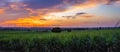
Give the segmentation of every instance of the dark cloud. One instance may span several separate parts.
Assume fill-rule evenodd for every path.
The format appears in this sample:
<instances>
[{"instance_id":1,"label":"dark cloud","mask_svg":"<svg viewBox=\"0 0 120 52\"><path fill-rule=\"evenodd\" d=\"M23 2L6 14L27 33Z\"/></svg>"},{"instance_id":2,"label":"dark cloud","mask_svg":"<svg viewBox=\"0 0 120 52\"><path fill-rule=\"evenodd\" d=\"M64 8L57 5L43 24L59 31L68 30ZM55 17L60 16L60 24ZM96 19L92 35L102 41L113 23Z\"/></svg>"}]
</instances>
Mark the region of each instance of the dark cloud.
<instances>
[{"instance_id":1,"label":"dark cloud","mask_svg":"<svg viewBox=\"0 0 120 52\"><path fill-rule=\"evenodd\" d=\"M120 1L120 0L109 0L109 2Z\"/></svg>"},{"instance_id":2,"label":"dark cloud","mask_svg":"<svg viewBox=\"0 0 120 52\"><path fill-rule=\"evenodd\" d=\"M41 18L43 19L39 19L45 21L48 19Z\"/></svg>"},{"instance_id":3,"label":"dark cloud","mask_svg":"<svg viewBox=\"0 0 120 52\"><path fill-rule=\"evenodd\" d=\"M88 18L94 17L91 15L84 15L81 17Z\"/></svg>"},{"instance_id":4,"label":"dark cloud","mask_svg":"<svg viewBox=\"0 0 120 52\"><path fill-rule=\"evenodd\" d=\"M72 5L77 4L82 4L88 1L96 1L98 0L16 0L18 1L14 0L0 0L0 6L7 5L10 3L17 2L22 2L28 5L28 7L36 9L43 8L48 8L56 5L63 4L63 6L66 6L64 4L68 4ZM120 1L120 0L105 0L105 1L109 2L106 4L114 3L112 2ZM102 0L100 0L97 2L102 1L104 0Z\"/></svg>"},{"instance_id":5,"label":"dark cloud","mask_svg":"<svg viewBox=\"0 0 120 52\"><path fill-rule=\"evenodd\" d=\"M66 3L71 4L79 4L83 3L87 1L90 1L88 0L65 0Z\"/></svg>"},{"instance_id":6,"label":"dark cloud","mask_svg":"<svg viewBox=\"0 0 120 52\"><path fill-rule=\"evenodd\" d=\"M0 0L0 7L3 7L8 5L9 4L8 0Z\"/></svg>"},{"instance_id":7,"label":"dark cloud","mask_svg":"<svg viewBox=\"0 0 120 52\"><path fill-rule=\"evenodd\" d=\"M73 18L73 16L61 16L67 18L68 19Z\"/></svg>"},{"instance_id":8,"label":"dark cloud","mask_svg":"<svg viewBox=\"0 0 120 52\"><path fill-rule=\"evenodd\" d=\"M76 16L80 16L88 13L82 12L78 13L77 13L73 16L61 16L64 17L68 19L70 19L73 18L71 19L78 17Z\"/></svg>"},{"instance_id":9,"label":"dark cloud","mask_svg":"<svg viewBox=\"0 0 120 52\"><path fill-rule=\"evenodd\" d=\"M73 17L77 17L80 16L85 18L89 18L94 16L84 12L79 12L81 13L75 13L77 14Z\"/></svg>"},{"instance_id":10,"label":"dark cloud","mask_svg":"<svg viewBox=\"0 0 120 52\"><path fill-rule=\"evenodd\" d=\"M94 16L87 14L89 13L81 12L79 13L77 13L73 16L61 16L66 18L69 19L73 19L77 17L80 17L89 18Z\"/></svg>"},{"instance_id":11,"label":"dark cloud","mask_svg":"<svg viewBox=\"0 0 120 52\"><path fill-rule=\"evenodd\" d=\"M33 9L49 8L49 7L52 7L57 5L61 5L62 4L62 7L61 7L63 10L65 7L64 7L67 4L67 5L81 4L87 1L89 1L89 0L24 0L23 2L28 5L29 8L33 8ZM59 8L60 8L60 7Z\"/></svg>"},{"instance_id":12,"label":"dark cloud","mask_svg":"<svg viewBox=\"0 0 120 52\"><path fill-rule=\"evenodd\" d=\"M107 6L108 5L110 5L115 2L120 1L120 0L108 0Z\"/></svg>"},{"instance_id":13,"label":"dark cloud","mask_svg":"<svg viewBox=\"0 0 120 52\"><path fill-rule=\"evenodd\" d=\"M82 12L78 13L76 13L76 16L86 14L88 13Z\"/></svg>"},{"instance_id":14,"label":"dark cloud","mask_svg":"<svg viewBox=\"0 0 120 52\"><path fill-rule=\"evenodd\" d=\"M63 0L28 0L23 2L28 5L29 8L38 9L43 8L47 8L60 4L64 3L63 2Z\"/></svg>"},{"instance_id":15,"label":"dark cloud","mask_svg":"<svg viewBox=\"0 0 120 52\"><path fill-rule=\"evenodd\" d=\"M53 24L55 25L51 25L54 26L62 26L59 24Z\"/></svg>"}]
</instances>

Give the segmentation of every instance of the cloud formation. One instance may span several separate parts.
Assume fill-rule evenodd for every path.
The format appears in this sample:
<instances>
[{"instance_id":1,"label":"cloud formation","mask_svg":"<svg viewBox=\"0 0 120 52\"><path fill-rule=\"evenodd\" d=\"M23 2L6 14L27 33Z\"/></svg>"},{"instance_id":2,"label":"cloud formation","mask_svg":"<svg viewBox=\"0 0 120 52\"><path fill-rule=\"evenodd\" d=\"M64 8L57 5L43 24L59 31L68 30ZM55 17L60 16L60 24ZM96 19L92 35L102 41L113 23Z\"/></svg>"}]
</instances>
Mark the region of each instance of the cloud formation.
<instances>
[{"instance_id":1,"label":"cloud formation","mask_svg":"<svg viewBox=\"0 0 120 52\"><path fill-rule=\"evenodd\" d=\"M95 16L84 12L79 12L81 13L76 13L75 15L71 16L61 16L68 19L81 18L90 18Z\"/></svg>"},{"instance_id":2,"label":"cloud formation","mask_svg":"<svg viewBox=\"0 0 120 52\"><path fill-rule=\"evenodd\" d=\"M0 14L3 14L4 13L4 9L0 9Z\"/></svg>"},{"instance_id":3,"label":"cloud formation","mask_svg":"<svg viewBox=\"0 0 120 52\"><path fill-rule=\"evenodd\" d=\"M54 21L52 21L44 18L49 18L51 13L55 13L55 14L56 15L56 13L61 13L64 14L63 12L69 12L73 11L72 12L82 9L86 9L93 8L101 4L108 5L113 5L111 4L120 2L120 0L0 0L0 24L3 23L1 24L8 25L13 24L17 26L38 26L36 25L41 26L43 25L44 26L46 25L47 26L49 21L50 22L52 23L57 21L52 20ZM62 16L64 18L73 18L71 19L79 17L87 18L90 18L94 16L92 15L91 15L85 12L78 11L77 13L72 13L76 15L70 16L72 15L67 16L61 15L55 16L54 16L53 14L52 18L58 17L59 20L59 16ZM50 25L52 24L48 24Z\"/></svg>"}]
</instances>

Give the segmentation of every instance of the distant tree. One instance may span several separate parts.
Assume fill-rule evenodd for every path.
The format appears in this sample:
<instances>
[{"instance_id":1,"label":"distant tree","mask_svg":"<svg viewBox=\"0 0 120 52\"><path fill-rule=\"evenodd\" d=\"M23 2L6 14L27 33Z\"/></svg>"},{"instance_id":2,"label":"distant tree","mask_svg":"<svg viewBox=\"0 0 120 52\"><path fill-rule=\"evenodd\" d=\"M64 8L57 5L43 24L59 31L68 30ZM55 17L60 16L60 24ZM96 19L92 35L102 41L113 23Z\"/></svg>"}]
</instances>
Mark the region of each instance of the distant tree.
<instances>
[{"instance_id":1,"label":"distant tree","mask_svg":"<svg viewBox=\"0 0 120 52\"><path fill-rule=\"evenodd\" d=\"M44 30L41 32L48 32L48 30Z\"/></svg>"},{"instance_id":2,"label":"distant tree","mask_svg":"<svg viewBox=\"0 0 120 52\"><path fill-rule=\"evenodd\" d=\"M62 29L58 27L53 28L51 31L57 33L63 32L62 31Z\"/></svg>"},{"instance_id":3,"label":"distant tree","mask_svg":"<svg viewBox=\"0 0 120 52\"><path fill-rule=\"evenodd\" d=\"M27 29L27 31L32 31L29 29Z\"/></svg>"},{"instance_id":4,"label":"distant tree","mask_svg":"<svg viewBox=\"0 0 120 52\"><path fill-rule=\"evenodd\" d=\"M67 32L71 32L71 29L67 29Z\"/></svg>"}]
</instances>

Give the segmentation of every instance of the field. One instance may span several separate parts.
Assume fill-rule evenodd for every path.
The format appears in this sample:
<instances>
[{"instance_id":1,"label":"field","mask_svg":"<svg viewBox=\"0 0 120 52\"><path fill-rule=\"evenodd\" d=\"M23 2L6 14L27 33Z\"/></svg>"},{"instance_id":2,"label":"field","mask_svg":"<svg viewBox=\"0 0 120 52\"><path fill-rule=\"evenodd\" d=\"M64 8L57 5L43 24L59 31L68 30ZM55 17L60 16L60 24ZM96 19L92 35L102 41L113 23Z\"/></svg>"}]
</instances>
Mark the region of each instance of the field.
<instances>
[{"instance_id":1,"label":"field","mask_svg":"<svg viewBox=\"0 0 120 52\"><path fill-rule=\"evenodd\" d=\"M0 52L120 52L120 29L102 29L100 30L74 30L70 32L64 31L60 33L47 32L31 31L0 31Z\"/></svg>"}]
</instances>

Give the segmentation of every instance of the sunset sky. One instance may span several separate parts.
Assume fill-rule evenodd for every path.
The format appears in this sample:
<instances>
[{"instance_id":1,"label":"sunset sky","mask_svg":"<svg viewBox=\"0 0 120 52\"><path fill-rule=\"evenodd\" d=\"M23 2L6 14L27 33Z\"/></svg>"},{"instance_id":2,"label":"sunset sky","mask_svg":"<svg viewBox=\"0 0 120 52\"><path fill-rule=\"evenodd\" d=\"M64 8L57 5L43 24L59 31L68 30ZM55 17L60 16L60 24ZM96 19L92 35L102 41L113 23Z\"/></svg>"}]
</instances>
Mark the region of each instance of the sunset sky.
<instances>
[{"instance_id":1,"label":"sunset sky","mask_svg":"<svg viewBox=\"0 0 120 52\"><path fill-rule=\"evenodd\" d=\"M56 26L65 27L115 27L116 25L116 23L120 22L120 0L0 0L0 27L52 27ZM116 26L120 26L119 24Z\"/></svg>"}]
</instances>

